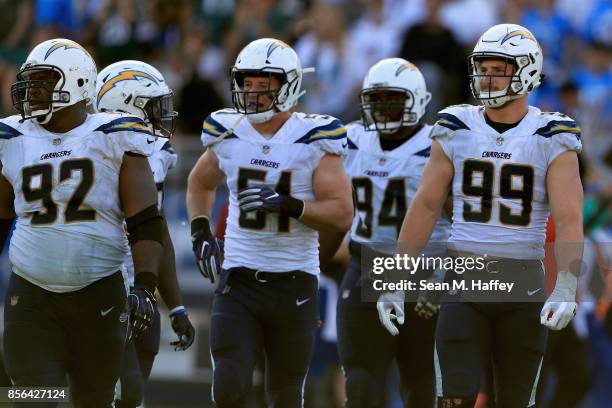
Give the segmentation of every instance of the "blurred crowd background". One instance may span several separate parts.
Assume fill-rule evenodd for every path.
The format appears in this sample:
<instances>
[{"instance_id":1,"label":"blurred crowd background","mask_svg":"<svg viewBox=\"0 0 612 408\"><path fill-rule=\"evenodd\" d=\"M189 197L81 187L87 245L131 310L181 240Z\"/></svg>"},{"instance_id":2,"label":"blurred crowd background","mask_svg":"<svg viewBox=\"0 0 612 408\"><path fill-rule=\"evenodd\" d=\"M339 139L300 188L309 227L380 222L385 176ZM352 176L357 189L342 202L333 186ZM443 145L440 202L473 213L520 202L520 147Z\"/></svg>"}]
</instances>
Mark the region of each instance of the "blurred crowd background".
<instances>
[{"instance_id":1,"label":"blurred crowd background","mask_svg":"<svg viewBox=\"0 0 612 408\"><path fill-rule=\"evenodd\" d=\"M99 69L121 59L139 59L157 66L174 92L178 116L178 131L172 142L179 154L178 167L170 173L166 196L166 212L176 247L177 263L186 303L198 325L198 342L188 353L172 353L166 345L155 364L147 406L192 406L202 406L209 396L210 364L207 349L207 318L211 288L199 275L192 258L184 196L188 171L202 151L199 136L203 119L214 110L231 106L228 71L242 47L256 38L271 37L283 40L295 48L304 67L316 67L316 73L306 74L304 86L307 91L298 110L337 116L346 123L359 118L358 94L363 77L370 66L382 58L398 56L417 64L425 76L433 98L426 118L431 124L437 111L450 104L472 103L468 80L467 57L479 36L492 25L503 22L519 23L532 31L541 44L545 55L543 85L530 96L531 103L546 111L562 111L577 120L583 129L584 152L582 158L586 195L585 218L586 233L596 249L585 262L607 271L612 259L612 50L612 0L0 0L0 115L15 115L9 91L18 69L32 47L48 38L65 37L81 43L95 57ZM543 406L566 407L581 406L610 407L612 376L612 341L609 337L601 355L594 358L605 366L592 365L593 356L588 355L590 335L578 327L568 348L581 351L571 364L560 355L543 387ZM339 267L322 280L324 324L309 382L315 391L307 394L306 404L312 407L336 407L342 403L342 380L335 351L335 289L343 268ZM604 405L583 405L596 393L599 382L608 392ZM220 192L214 215L224 214L224 191ZM165 325L162 344L171 338L170 326ZM0 266L6 278L9 269L5 256ZM573 392L574 397L559 397L559 390ZM397 398L390 393L389 406L398 406Z\"/></svg>"}]
</instances>

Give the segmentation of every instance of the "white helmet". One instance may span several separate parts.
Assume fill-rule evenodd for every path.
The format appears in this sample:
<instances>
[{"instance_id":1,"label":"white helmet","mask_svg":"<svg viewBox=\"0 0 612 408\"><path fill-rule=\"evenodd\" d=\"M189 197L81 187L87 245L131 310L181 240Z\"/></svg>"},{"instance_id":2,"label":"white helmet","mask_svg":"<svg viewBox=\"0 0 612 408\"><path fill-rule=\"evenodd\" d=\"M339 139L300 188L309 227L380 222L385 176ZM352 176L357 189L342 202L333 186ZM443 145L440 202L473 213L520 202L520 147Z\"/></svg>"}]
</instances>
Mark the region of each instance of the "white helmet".
<instances>
[{"instance_id":1,"label":"white helmet","mask_svg":"<svg viewBox=\"0 0 612 408\"><path fill-rule=\"evenodd\" d=\"M509 101L517 98L530 92L540 85L542 76L543 56L541 47L531 32L524 27L514 24L499 24L488 29L479 39L472 54L468 57L470 68L470 85L474 97L488 107L496 108L502 106ZM514 68L510 83L505 89L497 91L481 90L481 82L483 77L492 77L485 75L479 74L479 62L488 59L501 59L513 64Z\"/></svg>"},{"instance_id":2,"label":"white helmet","mask_svg":"<svg viewBox=\"0 0 612 408\"><path fill-rule=\"evenodd\" d=\"M132 60L126 60L110 64L98 74L96 90L96 101L95 106L97 111L124 112L139 117L151 126L157 136L168 138L172 136L175 126L175 119L178 114L173 109L173 92L167 85L161 73L154 67L144 62Z\"/></svg>"},{"instance_id":3,"label":"white helmet","mask_svg":"<svg viewBox=\"0 0 612 408\"><path fill-rule=\"evenodd\" d=\"M32 50L17 74L17 82L12 85L11 92L14 107L21 113L23 120L36 118L40 124L48 123L53 113L65 107L73 105L85 99L87 106L93 101L97 69L94 61L88 52L80 45L72 40L64 39L51 39L41 43ZM43 105L44 109L36 109L36 105ZM37 79L30 78L34 74ZM42 97L48 94L47 99Z\"/></svg>"},{"instance_id":4,"label":"white helmet","mask_svg":"<svg viewBox=\"0 0 612 408\"><path fill-rule=\"evenodd\" d=\"M372 131L376 130L382 133L393 133L403 127L417 125L425 113L426 108L431 99L431 93L427 91L425 80L418 68L413 64L402 58L388 58L380 61L370 68L364 79L360 99L362 118L366 129ZM399 94L397 100L390 100L378 99L377 95L383 92L390 92Z\"/></svg>"},{"instance_id":5,"label":"white helmet","mask_svg":"<svg viewBox=\"0 0 612 408\"><path fill-rule=\"evenodd\" d=\"M232 99L235 109L239 112L245 114L251 123L262 123L268 121L279 111L284 112L289 110L297 104L298 100L305 92L301 90L303 72L311 72L315 69L302 69L298 55L290 46L279 40L268 38L264 38L252 42L242 49L237 58L235 63L230 72ZM271 91L253 91L243 90L244 77L248 75L259 76L269 76L277 78L281 84L280 88L273 97L273 102L260 111L259 102L260 95L269 95ZM255 101L247 102L248 96L256 96ZM254 109L250 106L254 105Z\"/></svg>"}]
</instances>

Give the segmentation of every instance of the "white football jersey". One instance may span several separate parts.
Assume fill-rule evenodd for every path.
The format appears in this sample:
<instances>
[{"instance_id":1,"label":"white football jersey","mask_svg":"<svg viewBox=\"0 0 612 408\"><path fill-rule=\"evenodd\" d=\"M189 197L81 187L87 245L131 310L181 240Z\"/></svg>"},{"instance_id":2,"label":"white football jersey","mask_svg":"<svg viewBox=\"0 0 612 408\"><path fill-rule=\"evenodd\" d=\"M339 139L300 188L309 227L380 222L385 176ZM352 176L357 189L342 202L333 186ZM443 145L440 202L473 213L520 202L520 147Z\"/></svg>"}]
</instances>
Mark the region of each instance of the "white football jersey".
<instances>
[{"instance_id":1,"label":"white football jersey","mask_svg":"<svg viewBox=\"0 0 612 408\"><path fill-rule=\"evenodd\" d=\"M452 186L453 200L453 219L449 246L459 251L522 259L542 259L544 255L545 232L549 209L546 186L546 176L548 167L557 156L568 150L581 152L580 128L572 119L561 113L542 112L534 107L529 107L528 113L517 126L501 134L486 123L483 106L459 105L442 110L430 136L440 143L443 150L453 163L454 177Z\"/></svg>"},{"instance_id":2,"label":"white football jersey","mask_svg":"<svg viewBox=\"0 0 612 408\"><path fill-rule=\"evenodd\" d=\"M347 125L348 151L344 161L347 174L350 178L357 198L356 212L350 234L352 240L362 243L396 243L406 211L418 188L424 167L430 155L431 143L429 136L431 126L425 125L407 141L394 149L387 151L382 150L377 132L366 130L361 122L355 122ZM430 240L433 245L424 252L444 252L444 244L449 236L450 220L443 214L437 223Z\"/></svg>"},{"instance_id":3,"label":"white football jersey","mask_svg":"<svg viewBox=\"0 0 612 408\"><path fill-rule=\"evenodd\" d=\"M80 289L121 269L128 247L119 197L119 174L125 151L150 156L155 140L146 124L140 119L119 114L97 113L88 116L84 123L71 131L61 134L51 133L31 120L20 123L18 115L0 120L0 160L3 166L2 174L13 186L15 211L17 215L16 228L10 242L9 256L15 273L40 287L53 292L68 292Z\"/></svg>"},{"instance_id":4,"label":"white football jersey","mask_svg":"<svg viewBox=\"0 0 612 408\"><path fill-rule=\"evenodd\" d=\"M229 192L229 212L225 237L224 258L223 268L244 267L272 272L283 272L299 270L313 274L319 274L318 247L318 232L292 218L262 211L246 213L240 211L237 198L237 190L255 184L267 184L278 192L307 201L315 200L312 183L313 174L324 154L344 155L347 143L345 129L339 121L329 116L294 113L273 137L267 139L254 129L248 120L243 120L236 126L232 135L215 144L218 137L233 126L239 116L233 109L216 111L204 121L202 139L204 146L213 148L219 160L221 170L226 175Z\"/></svg>"},{"instance_id":5,"label":"white football jersey","mask_svg":"<svg viewBox=\"0 0 612 408\"><path fill-rule=\"evenodd\" d=\"M153 154L147 158L152 171L158 194L158 208L161 210L163 206L164 188L164 184L168 171L176 165L177 159L177 155L168 139L160 138L154 143ZM134 283L134 268L131 250L128 247L128 253L125 260L124 280L125 278L131 287Z\"/></svg>"}]
</instances>

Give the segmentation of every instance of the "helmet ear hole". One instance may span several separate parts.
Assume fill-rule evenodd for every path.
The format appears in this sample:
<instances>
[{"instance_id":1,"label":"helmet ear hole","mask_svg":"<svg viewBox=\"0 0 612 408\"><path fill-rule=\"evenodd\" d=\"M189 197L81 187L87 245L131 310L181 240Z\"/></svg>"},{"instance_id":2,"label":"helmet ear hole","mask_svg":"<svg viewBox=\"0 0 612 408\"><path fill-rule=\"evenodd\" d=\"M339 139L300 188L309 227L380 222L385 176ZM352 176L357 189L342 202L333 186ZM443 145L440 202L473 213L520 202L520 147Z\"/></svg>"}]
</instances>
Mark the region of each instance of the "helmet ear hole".
<instances>
[{"instance_id":1,"label":"helmet ear hole","mask_svg":"<svg viewBox=\"0 0 612 408\"><path fill-rule=\"evenodd\" d=\"M85 81L81 78L80 77L77 81L77 85L80 87L82 87L85 83Z\"/></svg>"}]
</instances>

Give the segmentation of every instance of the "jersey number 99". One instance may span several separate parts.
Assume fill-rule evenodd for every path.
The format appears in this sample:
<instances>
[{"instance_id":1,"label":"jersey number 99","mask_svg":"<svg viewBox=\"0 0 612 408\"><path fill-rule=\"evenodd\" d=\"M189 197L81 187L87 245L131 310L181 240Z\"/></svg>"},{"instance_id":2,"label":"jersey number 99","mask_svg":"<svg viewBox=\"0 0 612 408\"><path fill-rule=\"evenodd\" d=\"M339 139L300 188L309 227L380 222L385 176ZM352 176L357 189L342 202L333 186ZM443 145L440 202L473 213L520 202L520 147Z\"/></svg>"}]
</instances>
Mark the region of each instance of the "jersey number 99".
<instances>
[{"instance_id":1,"label":"jersey number 99","mask_svg":"<svg viewBox=\"0 0 612 408\"><path fill-rule=\"evenodd\" d=\"M534 174L534 170L531 166L515 164L503 164L499 172L499 198L521 200L521 212L515 215L509 206L499 203L499 219L501 224L513 226L529 226L532 207ZM463 169L462 190L464 196L471 197L478 197L480 201L480 208L476 211L470 203L464 201L463 212L463 220L470 222L488 223L491 219L493 208L495 168L493 162L476 160L465 160ZM515 184L521 185L517 188ZM478 173L479 177L475 177Z\"/></svg>"}]
</instances>

